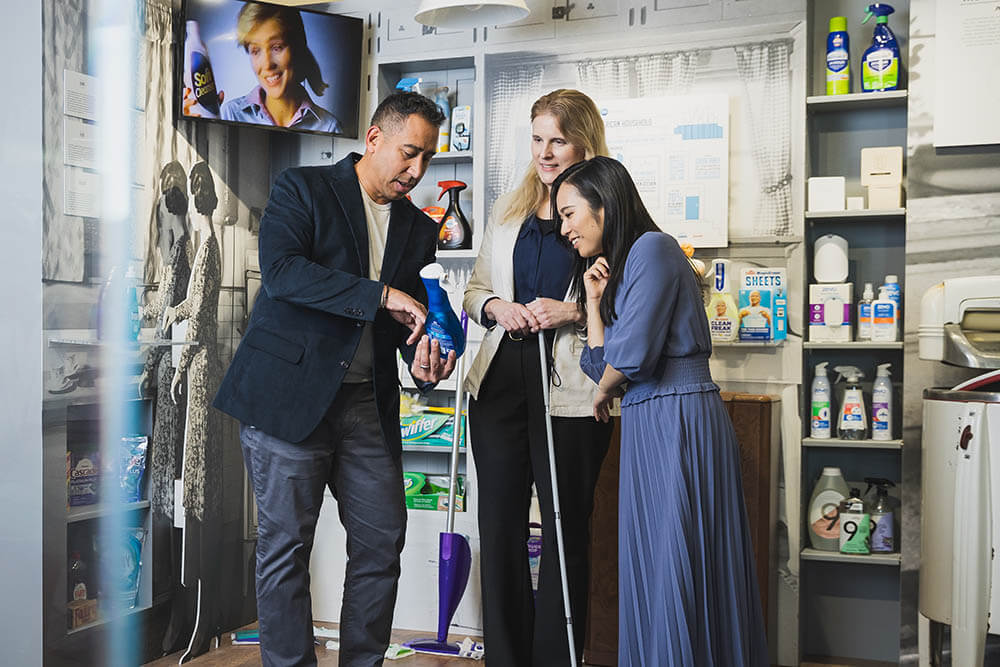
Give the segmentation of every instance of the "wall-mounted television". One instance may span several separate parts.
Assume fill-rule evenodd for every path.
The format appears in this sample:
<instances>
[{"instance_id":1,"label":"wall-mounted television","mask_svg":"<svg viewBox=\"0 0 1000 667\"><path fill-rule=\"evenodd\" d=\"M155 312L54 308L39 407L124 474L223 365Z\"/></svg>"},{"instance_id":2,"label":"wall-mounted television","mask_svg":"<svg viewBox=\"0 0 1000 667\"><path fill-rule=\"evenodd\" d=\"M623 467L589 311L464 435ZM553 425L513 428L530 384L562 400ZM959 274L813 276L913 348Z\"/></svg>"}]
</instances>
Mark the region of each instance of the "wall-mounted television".
<instances>
[{"instance_id":1,"label":"wall-mounted television","mask_svg":"<svg viewBox=\"0 0 1000 667\"><path fill-rule=\"evenodd\" d=\"M179 115L231 123L354 138L358 136L363 28L362 19L299 9L269 3L238 0L186 0L176 95Z\"/></svg>"}]
</instances>

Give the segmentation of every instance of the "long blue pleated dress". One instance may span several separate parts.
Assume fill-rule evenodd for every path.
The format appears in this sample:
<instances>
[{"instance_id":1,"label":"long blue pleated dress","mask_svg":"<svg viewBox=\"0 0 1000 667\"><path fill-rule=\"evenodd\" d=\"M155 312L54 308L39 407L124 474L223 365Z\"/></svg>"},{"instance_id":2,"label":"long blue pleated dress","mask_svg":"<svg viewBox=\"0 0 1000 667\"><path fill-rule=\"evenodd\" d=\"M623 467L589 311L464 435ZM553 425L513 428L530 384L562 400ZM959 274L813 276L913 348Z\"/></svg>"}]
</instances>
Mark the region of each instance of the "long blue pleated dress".
<instances>
[{"instance_id":1,"label":"long blue pleated dress","mask_svg":"<svg viewBox=\"0 0 1000 667\"><path fill-rule=\"evenodd\" d=\"M768 665L767 646L741 480L739 451L732 425L709 371L710 334L698 281L675 239L665 233L647 232L634 242L614 301L617 319L605 329L605 346L584 350L580 366L597 382L608 364L628 376L627 390L622 400L619 514L619 667L715 666L728 667Z\"/></svg>"}]
</instances>

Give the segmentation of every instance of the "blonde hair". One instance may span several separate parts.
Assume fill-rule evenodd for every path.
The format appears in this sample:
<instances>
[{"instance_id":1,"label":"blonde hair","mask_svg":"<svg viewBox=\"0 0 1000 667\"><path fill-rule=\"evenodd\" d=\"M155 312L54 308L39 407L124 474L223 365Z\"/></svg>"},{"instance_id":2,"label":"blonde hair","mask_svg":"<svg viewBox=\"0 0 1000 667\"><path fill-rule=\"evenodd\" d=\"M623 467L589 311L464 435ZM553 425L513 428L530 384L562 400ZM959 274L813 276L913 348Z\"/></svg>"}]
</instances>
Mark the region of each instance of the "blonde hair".
<instances>
[{"instance_id":1,"label":"blonde hair","mask_svg":"<svg viewBox=\"0 0 1000 667\"><path fill-rule=\"evenodd\" d=\"M538 116L547 114L554 117L560 130L569 143L584 150L586 160L599 155L608 156L604 125L597 107L593 100L582 92L571 89L557 89L541 97L532 105L530 117L532 121ZM519 186L513 191L498 201L496 205L501 214L495 218L499 221L510 220L521 222L547 199L547 189L540 179L534 165L530 164Z\"/></svg>"},{"instance_id":2,"label":"blonde hair","mask_svg":"<svg viewBox=\"0 0 1000 667\"><path fill-rule=\"evenodd\" d=\"M299 11L288 7L262 4L255 2L247 2L241 9L237 18L237 44L248 52L249 47L248 34L265 21L273 18L279 24L291 49L293 69L296 75L296 83L300 84L306 80L317 96L322 96L329 85L323 80L318 62L308 46L303 22Z\"/></svg>"}]
</instances>

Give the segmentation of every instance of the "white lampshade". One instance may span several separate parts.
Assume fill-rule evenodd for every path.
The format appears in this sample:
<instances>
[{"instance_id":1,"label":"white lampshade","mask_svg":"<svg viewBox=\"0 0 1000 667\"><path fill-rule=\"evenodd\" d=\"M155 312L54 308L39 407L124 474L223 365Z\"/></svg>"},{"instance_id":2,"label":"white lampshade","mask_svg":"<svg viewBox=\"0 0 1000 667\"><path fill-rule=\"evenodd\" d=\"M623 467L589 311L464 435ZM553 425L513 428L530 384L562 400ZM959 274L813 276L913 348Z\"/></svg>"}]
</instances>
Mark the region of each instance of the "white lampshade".
<instances>
[{"instance_id":1,"label":"white lampshade","mask_svg":"<svg viewBox=\"0 0 1000 667\"><path fill-rule=\"evenodd\" d=\"M529 11L524 0L495 0L488 2L467 2L460 0L422 0L414 18L418 22L425 25L442 28L465 29L480 26L495 26L513 22L528 17Z\"/></svg>"}]
</instances>

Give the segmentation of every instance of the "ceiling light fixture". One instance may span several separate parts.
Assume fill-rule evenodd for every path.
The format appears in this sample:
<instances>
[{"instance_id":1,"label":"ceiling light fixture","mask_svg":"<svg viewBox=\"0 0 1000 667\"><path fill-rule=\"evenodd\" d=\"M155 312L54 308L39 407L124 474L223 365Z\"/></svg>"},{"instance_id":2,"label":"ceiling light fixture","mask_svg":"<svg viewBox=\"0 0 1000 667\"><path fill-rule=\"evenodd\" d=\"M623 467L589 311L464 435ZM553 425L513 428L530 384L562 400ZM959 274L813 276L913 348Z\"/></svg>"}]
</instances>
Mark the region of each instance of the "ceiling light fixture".
<instances>
[{"instance_id":1,"label":"ceiling light fixture","mask_svg":"<svg viewBox=\"0 0 1000 667\"><path fill-rule=\"evenodd\" d=\"M490 26L507 24L527 17L530 12L523 0L496 0L489 2L465 2L461 0L422 0L414 18L418 22L425 25L442 28L465 29L480 26Z\"/></svg>"}]
</instances>

